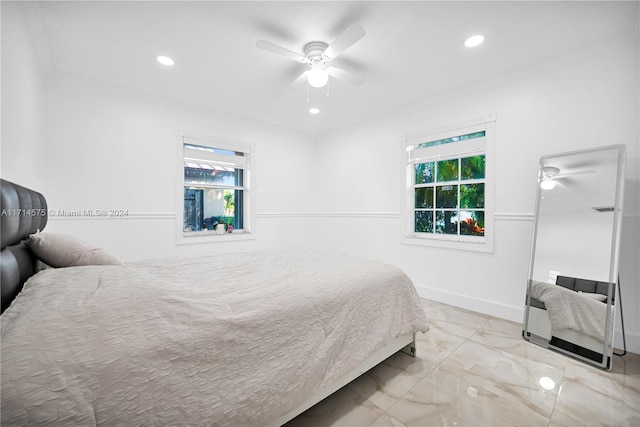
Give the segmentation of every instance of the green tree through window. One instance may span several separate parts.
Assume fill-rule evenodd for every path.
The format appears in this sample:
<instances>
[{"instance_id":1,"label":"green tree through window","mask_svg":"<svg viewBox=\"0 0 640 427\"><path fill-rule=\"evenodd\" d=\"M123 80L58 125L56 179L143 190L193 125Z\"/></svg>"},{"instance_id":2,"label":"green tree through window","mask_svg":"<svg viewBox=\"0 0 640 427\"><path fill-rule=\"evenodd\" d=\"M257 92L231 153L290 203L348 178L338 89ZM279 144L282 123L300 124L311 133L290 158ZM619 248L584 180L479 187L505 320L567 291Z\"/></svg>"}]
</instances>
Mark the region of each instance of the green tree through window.
<instances>
[{"instance_id":1,"label":"green tree through window","mask_svg":"<svg viewBox=\"0 0 640 427\"><path fill-rule=\"evenodd\" d=\"M484 154L469 156L463 156L434 161L415 163L414 168L414 232L419 233L446 234L474 236L484 236L485 204L485 177L486 159ZM449 138L435 145L471 139L464 135L457 139ZM484 132L477 132L474 137L484 136Z\"/></svg>"}]
</instances>

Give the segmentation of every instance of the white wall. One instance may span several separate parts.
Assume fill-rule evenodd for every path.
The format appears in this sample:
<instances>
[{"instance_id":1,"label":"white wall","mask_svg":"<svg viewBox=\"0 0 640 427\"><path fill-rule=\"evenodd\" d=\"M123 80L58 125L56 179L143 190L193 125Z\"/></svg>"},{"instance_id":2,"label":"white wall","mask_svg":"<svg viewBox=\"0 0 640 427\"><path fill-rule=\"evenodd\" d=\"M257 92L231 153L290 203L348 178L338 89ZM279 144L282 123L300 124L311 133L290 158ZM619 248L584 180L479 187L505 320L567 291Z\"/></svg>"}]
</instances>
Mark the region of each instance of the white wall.
<instances>
[{"instance_id":1,"label":"white wall","mask_svg":"<svg viewBox=\"0 0 640 427\"><path fill-rule=\"evenodd\" d=\"M311 220L297 213L311 211L317 202L312 191L315 173L315 140L307 135L238 116L67 73L52 72L42 54L47 49L37 43L45 43L35 27L29 27L25 15L37 22L36 10L18 2L2 2L2 178L36 189L46 195L51 212L97 209L124 209L130 212L129 217L105 219L50 217L46 231L65 232L104 247L126 261L157 257L225 252L264 247L301 245ZM256 179L252 190L257 208L253 240L225 243L176 245L178 207L177 133L181 131L254 146L252 173Z\"/></svg>"},{"instance_id":2,"label":"white wall","mask_svg":"<svg viewBox=\"0 0 640 427\"><path fill-rule=\"evenodd\" d=\"M627 187L636 189L639 175L638 40L624 40L597 47L515 75L505 76L501 81L487 82L487 87L435 100L324 136L319 143L318 162L332 166L319 170L320 196L324 203L324 211L320 212L315 242L319 247L337 249L389 261L408 272L422 295L448 303L518 321L522 320L529 260L538 162L542 155L620 143L628 145ZM418 134L428 129L487 115L497 113L495 178L495 253L488 254L412 246L401 244L402 155L399 143L403 135ZM623 238L621 273L628 342L636 352L640 351L638 247L637 243L638 194L627 194L625 222L630 237Z\"/></svg>"},{"instance_id":3,"label":"white wall","mask_svg":"<svg viewBox=\"0 0 640 427\"><path fill-rule=\"evenodd\" d=\"M43 71L30 35L21 5L17 3L2 2L1 7L1 58L2 62L1 79L1 161L0 171L3 178L31 188L38 188L42 182L41 175L37 172L41 165L41 152L39 144L43 134ZM29 162L20 161L28 158Z\"/></svg>"},{"instance_id":4,"label":"white wall","mask_svg":"<svg viewBox=\"0 0 640 427\"><path fill-rule=\"evenodd\" d=\"M536 237L536 251L535 264L531 279L546 282L550 275L550 271L554 271L563 276L574 277L604 282L609 282L611 255L611 244L614 216L611 212L605 213L593 212L551 213L539 215L538 230Z\"/></svg>"},{"instance_id":5,"label":"white wall","mask_svg":"<svg viewBox=\"0 0 640 427\"><path fill-rule=\"evenodd\" d=\"M58 72L47 79L45 111L46 144L43 148L48 163L45 168L47 179L43 186L51 210L125 209L130 216L119 219L51 218L48 230L72 232L111 250L125 260L130 261L153 257L209 253L285 244L299 227L294 219L275 233L270 232L272 219L259 216L261 212L285 212L311 209L315 145L309 136L240 117L167 99L142 92ZM253 188L258 217L254 235L257 240L245 242L176 245L177 222L182 204L176 202L181 190L177 184L181 171L177 166L177 136L178 131L213 137L217 140L253 145L252 170L255 179Z\"/></svg>"}]
</instances>

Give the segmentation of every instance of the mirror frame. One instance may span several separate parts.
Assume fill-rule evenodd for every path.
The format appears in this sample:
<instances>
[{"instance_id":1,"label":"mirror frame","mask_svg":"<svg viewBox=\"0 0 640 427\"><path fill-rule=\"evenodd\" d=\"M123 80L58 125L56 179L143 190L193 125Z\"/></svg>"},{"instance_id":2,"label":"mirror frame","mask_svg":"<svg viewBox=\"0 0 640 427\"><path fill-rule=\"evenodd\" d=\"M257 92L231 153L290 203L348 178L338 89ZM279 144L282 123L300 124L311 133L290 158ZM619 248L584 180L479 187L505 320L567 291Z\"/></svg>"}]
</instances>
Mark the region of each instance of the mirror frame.
<instances>
[{"instance_id":1,"label":"mirror frame","mask_svg":"<svg viewBox=\"0 0 640 427\"><path fill-rule=\"evenodd\" d=\"M619 144L542 156L539 161L534 220L531 244L531 250L528 275L522 335L525 340L564 354L605 370L610 370L612 366L614 329L615 321L615 307L621 303L618 292L616 296L616 304L612 303L616 285L619 285L619 275L620 244L622 221L626 158L626 145ZM552 344L541 337L532 338L532 334L529 330L529 319L531 303L531 288L534 280L533 276L535 263L536 247L538 233L540 208L543 192L540 185L543 177L543 167L548 160L613 150L617 150L616 186L615 191L613 224L611 232L611 247L609 263L608 288L607 302L602 359L600 363L596 361Z\"/></svg>"}]
</instances>

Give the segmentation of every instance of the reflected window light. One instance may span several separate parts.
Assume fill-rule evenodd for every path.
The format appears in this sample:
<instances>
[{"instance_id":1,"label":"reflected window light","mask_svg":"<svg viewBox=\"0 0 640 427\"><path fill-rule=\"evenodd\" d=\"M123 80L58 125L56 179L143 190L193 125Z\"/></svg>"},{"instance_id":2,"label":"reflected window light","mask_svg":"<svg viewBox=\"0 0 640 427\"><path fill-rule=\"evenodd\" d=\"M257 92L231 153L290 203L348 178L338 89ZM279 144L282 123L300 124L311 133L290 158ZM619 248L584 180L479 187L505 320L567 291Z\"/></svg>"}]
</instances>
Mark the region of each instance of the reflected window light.
<instances>
[{"instance_id":1,"label":"reflected window light","mask_svg":"<svg viewBox=\"0 0 640 427\"><path fill-rule=\"evenodd\" d=\"M466 391L468 395L475 398L478 397L478 393L477 389L472 386L468 386Z\"/></svg>"},{"instance_id":2,"label":"reflected window light","mask_svg":"<svg viewBox=\"0 0 640 427\"><path fill-rule=\"evenodd\" d=\"M539 379L539 383L541 387L547 390L553 390L555 387L555 381L548 377L542 377Z\"/></svg>"}]
</instances>

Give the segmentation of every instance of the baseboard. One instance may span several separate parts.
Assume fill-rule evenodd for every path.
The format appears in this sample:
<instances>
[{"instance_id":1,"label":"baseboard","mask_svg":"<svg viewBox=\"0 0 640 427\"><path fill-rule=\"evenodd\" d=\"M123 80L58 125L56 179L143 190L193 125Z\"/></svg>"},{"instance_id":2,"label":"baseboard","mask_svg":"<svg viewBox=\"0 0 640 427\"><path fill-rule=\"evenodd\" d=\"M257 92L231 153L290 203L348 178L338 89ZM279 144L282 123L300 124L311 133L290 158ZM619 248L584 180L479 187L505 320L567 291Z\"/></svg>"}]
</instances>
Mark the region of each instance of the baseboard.
<instances>
[{"instance_id":1,"label":"baseboard","mask_svg":"<svg viewBox=\"0 0 640 427\"><path fill-rule=\"evenodd\" d=\"M522 324L524 313L524 305L520 307L509 306L490 301L444 291L427 287L425 286L417 285L415 286L419 296L428 299L488 315L515 322Z\"/></svg>"},{"instance_id":2,"label":"baseboard","mask_svg":"<svg viewBox=\"0 0 640 427\"><path fill-rule=\"evenodd\" d=\"M475 298L464 295L448 292L419 285L415 285L417 292L420 297L469 310L522 324L524 315L524 303L522 307L515 307L501 304L491 301ZM640 337L638 334L626 332L626 341L627 351L633 353L640 354ZM621 330L616 330L614 336L615 348L622 350L623 346L622 334Z\"/></svg>"}]
</instances>

